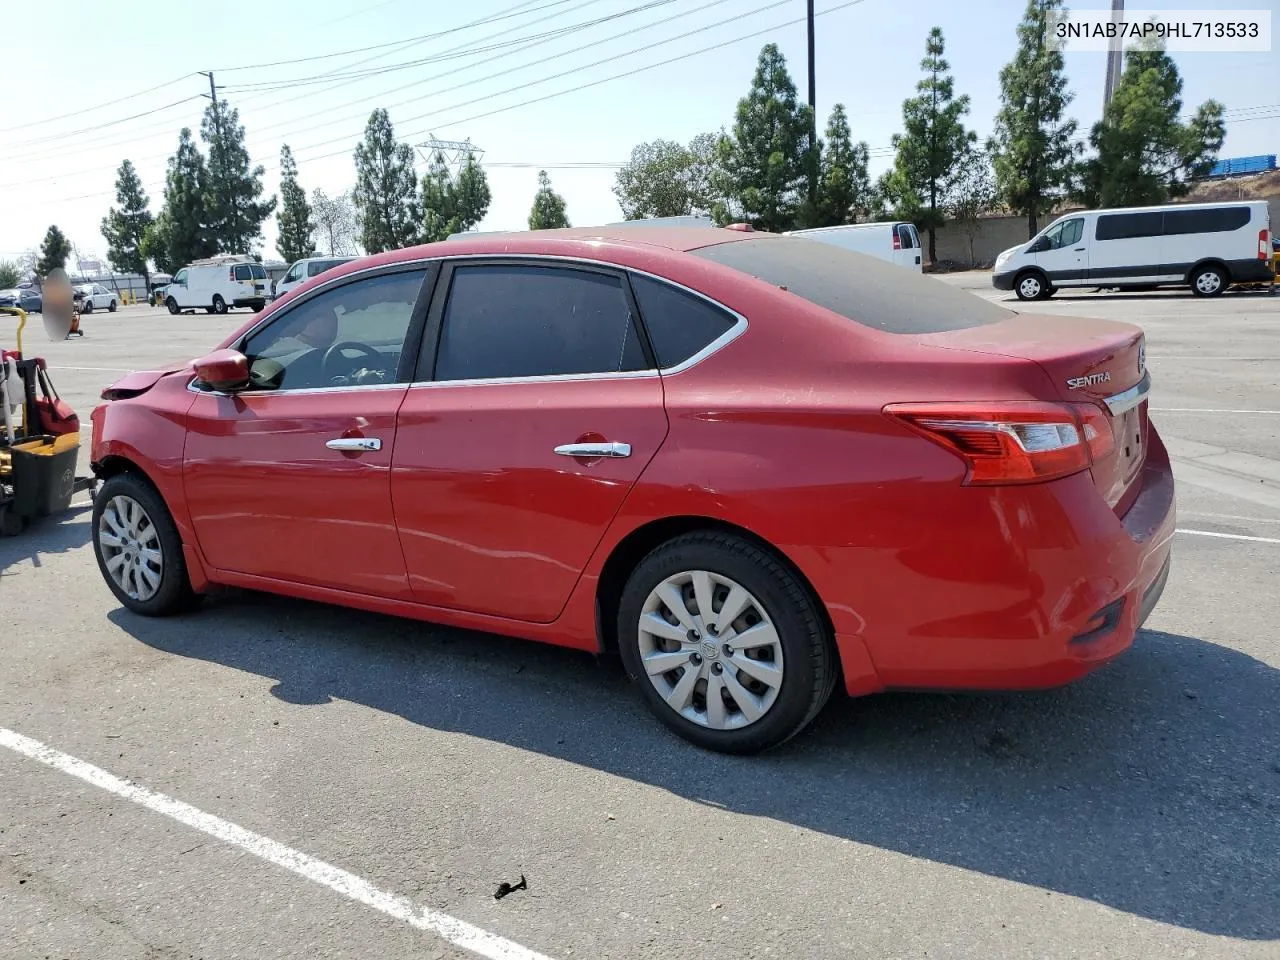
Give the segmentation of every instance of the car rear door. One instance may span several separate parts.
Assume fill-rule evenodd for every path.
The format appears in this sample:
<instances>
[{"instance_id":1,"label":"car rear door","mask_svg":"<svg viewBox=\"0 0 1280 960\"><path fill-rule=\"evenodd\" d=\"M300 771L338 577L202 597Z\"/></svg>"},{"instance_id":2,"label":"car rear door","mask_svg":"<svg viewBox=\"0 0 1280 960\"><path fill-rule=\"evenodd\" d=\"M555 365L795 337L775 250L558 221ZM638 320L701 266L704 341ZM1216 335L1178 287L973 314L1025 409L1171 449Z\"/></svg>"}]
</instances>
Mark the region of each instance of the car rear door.
<instances>
[{"instance_id":1,"label":"car rear door","mask_svg":"<svg viewBox=\"0 0 1280 960\"><path fill-rule=\"evenodd\" d=\"M918 271L922 271L922 252L917 232L912 223L896 223L893 228L896 239L894 245L896 262L900 265Z\"/></svg>"},{"instance_id":2,"label":"car rear door","mask_svg":"<svg viewBox=\"0 0 1280 960\"><path fill-rule=\"evenodd\" d=\"M558 617L589 558L630 490L668 432L661 380L639 330L627 278L616 270L567 261L461 258L444 266L430 313L418 372L400 411L390 488L414 598L433 606L545 624Z\"/></svg>"},{"instance_id":3,"label":"car rear door","mask_svg":"<svg viewBox=\"0 0 1280 960\"><path fill-rule=\"evenodd\" d=\"M426 308L427 265L417 264L358 274L315 290L277 312L239 342L250 361L257 387L228 396L199 390L191 408L182 469L187 502L199 546L207 562L222 572L406 600L410 595L391 503L390 472L396 435L396 415L407 390Z\"/></svg>"}]
</instances>

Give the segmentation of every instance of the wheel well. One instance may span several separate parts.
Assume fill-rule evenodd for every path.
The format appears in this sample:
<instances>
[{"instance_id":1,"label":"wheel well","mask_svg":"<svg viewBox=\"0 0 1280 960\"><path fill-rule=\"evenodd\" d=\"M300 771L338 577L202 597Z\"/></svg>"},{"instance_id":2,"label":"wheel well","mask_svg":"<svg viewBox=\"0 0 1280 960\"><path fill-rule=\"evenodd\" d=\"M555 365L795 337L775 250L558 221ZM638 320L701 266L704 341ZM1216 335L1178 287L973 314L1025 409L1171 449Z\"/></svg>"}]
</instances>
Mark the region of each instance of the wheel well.
<instances>
[{"instance_id":1,"label":"wheel well","mask_svg":"<svg viewBox=\"0 0 1280 960\"><path fill-rule=\"evenodd\" d=\"M143 481L159 496L159 489L143 468L133 461L123 456L115 455L109 455L93 465L93 470L96 477L101 483L113 477L124 474L130 474Z\"/></svg>"},{"instance_id":2,"label":"wheel well","mask_svg":"<svg viewBox=\"0 0 1280 960\"><path fill-rule=\"evenodd\" d=\"M667 541L692 532L709 531L736 535L769 553L796 577L813 602L824 629L831 640L841 674L839 689L843 689L843 676L838 651L834 647L834 628L825 605L804 573L784 554L767 541L749 530L731 523L703 516L677 516L654 521L633 531L617 544L602 568L596 591L596 609L598 641L601 653L617 653L618 641L616 626L619 604L628 577L647 555Z\"/></svg>"},{"instance_id":3,"label":"wheel well","mask_svg":"<svg viewBox=\"0 0 1280 960\"><path fill-rule=\"evenodd\" d=\"M1187 273L1185 278L1185 282L1190 283L1192 279L1199 270L1207 266L1215 266L1221 269L1228 283L1231 283L1231 273L1229 268L1223 260L1216 258L1207 258L1194 264Z\"/></svg>"},{"instance_id":4,"label":"wheel well","mask_svg":"<svg viewBox=\"0 0 1280 960\"><path fill-rule=\"evenodd\" d=\"M1046 287L1051 285L1045 273L1041 268L1033 266L1028 266L1020 270L1015 276L1013 282L1015 286L1025 277L1033 274L1037 276Z\"/></svg>"}]
</instances>

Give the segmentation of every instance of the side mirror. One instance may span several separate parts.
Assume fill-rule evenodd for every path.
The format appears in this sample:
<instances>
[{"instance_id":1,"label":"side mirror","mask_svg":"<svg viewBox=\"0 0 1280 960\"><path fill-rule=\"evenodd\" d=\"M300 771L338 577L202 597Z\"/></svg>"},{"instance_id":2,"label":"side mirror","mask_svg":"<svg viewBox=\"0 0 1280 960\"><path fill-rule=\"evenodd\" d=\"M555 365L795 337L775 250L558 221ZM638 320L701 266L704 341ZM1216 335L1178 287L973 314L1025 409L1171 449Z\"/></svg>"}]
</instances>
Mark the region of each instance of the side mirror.
<instances>
[{"instance_id":1,"label":"side mirror","mask_svg":"<svg viewBox=\"0 0 1280 960\"><path fill-rule=\"evenodd\" d=\"M1050 249L1050 243L1047 236L1040 236L1033 244L1029 250L1029 252L1042 252Z\"/></svg>"},{"instance_id":2,"label":"side mirror","mask_svg":"<svg viewBox=\"0 0 1280 960\"><path fill-rule=\"evenodd\" d=\"M249 366L247 357L238 351L231 349L221 349L214 352L193 362L195 372L200 381L212 389L221 392L229 392L244 388L249 382Z\"/></svg>"}]
</instances>

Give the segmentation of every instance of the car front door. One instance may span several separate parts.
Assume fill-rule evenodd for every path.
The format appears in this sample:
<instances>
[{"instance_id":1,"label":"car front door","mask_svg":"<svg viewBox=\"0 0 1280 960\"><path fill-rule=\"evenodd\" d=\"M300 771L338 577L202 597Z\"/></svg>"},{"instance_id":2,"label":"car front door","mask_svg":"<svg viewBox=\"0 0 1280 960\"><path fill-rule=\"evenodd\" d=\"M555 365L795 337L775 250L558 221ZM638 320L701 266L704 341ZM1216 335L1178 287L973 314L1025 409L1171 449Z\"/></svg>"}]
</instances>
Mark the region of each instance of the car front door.
<instances>
[{"instance_id":1,"label":"car front door","mask_svg":"<svg viewBox=\"0 0 1280 960\"><path fill-rule=\"evenodd\" d=\"M199 390L190 411L183 470L187 501L200 550L209 564L221 571L383 597L411 598L391 505L390 472L396 435L396 419L417 353L431 270L422 263L357 275L313 291L251 331L237 345L251 361L251 387L229 396Z\"/></svg>"},{"instance_id":2,"label":"car front door","mask_svg":"<svg viewBox=\"0 0 1280 960\"><path fill-rule=\"evenodd\" d=\"M441 607L536 623L549 623L559 615L588 560L626 496L668 432L661 380L641 338L627 280L620 272L570 262L464 259L444 265L429 317L419 370L400 411L391 487L410 584L418 601Z\"/></svg>"},{"instance_id":3,"label":"car front door","mask_svg":"<svg viewBox=\"0 0 1280 960\"><path fill-rule=\"evenodd\" d=\"M1084 283L1088 274L1089 260L1088 247L1083 237L1084 218L1073 218L1054 225L1033 246L1036 263L1043 269L1052 286L1077 286Z\"/></svg>"}]
</instances>

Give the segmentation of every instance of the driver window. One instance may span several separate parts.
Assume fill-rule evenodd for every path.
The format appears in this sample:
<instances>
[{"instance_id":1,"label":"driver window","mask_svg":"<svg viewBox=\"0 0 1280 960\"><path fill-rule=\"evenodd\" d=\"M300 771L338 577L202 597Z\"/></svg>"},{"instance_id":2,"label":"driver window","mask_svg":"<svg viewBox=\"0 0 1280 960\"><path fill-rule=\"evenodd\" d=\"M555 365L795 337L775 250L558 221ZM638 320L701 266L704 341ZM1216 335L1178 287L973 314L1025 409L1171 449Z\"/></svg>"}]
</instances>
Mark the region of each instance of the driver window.
<instances>
[{"instance_id":1,"label":"driver window","mask_svg":"<svg viewBox=\"0 0 1280 960\"><path fill-rule=\"evenodd\" d=\"M397 367L426 270L415 270L362 279L328 290L295 306L246 339L242 348L250 363L251 390L290 390L397 383Z\"/></svg>"}]
</instances>

